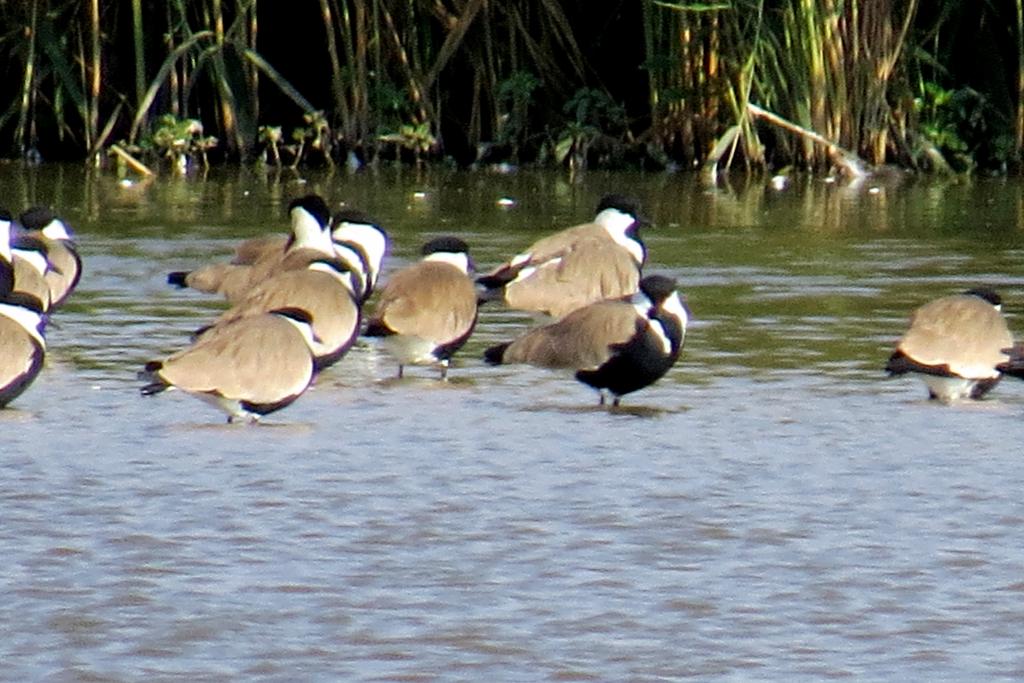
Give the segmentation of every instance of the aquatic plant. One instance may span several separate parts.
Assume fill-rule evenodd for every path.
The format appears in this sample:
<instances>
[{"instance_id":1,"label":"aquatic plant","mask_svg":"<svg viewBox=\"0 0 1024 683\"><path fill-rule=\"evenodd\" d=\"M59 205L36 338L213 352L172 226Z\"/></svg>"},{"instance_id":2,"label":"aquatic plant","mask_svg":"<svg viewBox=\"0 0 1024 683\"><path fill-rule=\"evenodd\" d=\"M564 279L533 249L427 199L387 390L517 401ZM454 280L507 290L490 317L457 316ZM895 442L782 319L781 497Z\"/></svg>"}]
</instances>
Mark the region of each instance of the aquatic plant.
<instances>
[{"instance_id":1,"label":"aquatic plant","mask_svg":"<svg viewBox=\"0 0 1024 683\"><path fill-rule=\"evenodd\" d=\"M428 124L423 123L419 124L403 124L397 132L380 135L378 139L383 142L394 144L398 148L410 151L417 165L423 162L425 156L437 147L437 141L430 131ZM401 157L400 153L395 157Z\"/></svg>"},{"instance_id":2,"label":"aquatic plant","mask_svg":"<svg viewBox=\"0 0 1024 683\"><path fill-rule=\"evenodd\" d=\"M532 73L525 71L516 71L498 84L497 101L502 113L498 117L495 135L495 144L509 146L509 156L514 161L519 161L520 150L525 144L530 134L530 108L535 92L541 85L541 81Z\"/></svg>"}]
</instances>

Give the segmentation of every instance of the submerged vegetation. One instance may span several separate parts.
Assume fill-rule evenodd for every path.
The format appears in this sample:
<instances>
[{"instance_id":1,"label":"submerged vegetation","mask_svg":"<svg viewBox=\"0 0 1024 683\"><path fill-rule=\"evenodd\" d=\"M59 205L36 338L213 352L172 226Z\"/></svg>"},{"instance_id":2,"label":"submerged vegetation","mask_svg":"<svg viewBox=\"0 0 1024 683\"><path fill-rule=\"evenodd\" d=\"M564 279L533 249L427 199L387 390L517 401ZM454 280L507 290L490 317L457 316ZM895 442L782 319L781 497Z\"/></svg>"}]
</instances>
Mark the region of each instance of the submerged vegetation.
<instances>
[{"instance_id":1,"label":"submerged vegetation","mask_svg":"<svg viewBox=\"0 0 1024 683\"><path fill-rule=\"evenodd\" d=\"M303 0L287 3L250 0L0 0L0 82L11 97L0 107L0 156L86 159L98 164L112 158L144 171L150 164L181 170L213 160L258 160L282 166L378 163L382 160L563 165L573 173L589 166L662 168L797 167L859 173L883 163L942 172L1016 172L1024 144L1024 3L978 3L971 0L648 0L593 3L586 0Z\"/></svg>"}]
</instances>

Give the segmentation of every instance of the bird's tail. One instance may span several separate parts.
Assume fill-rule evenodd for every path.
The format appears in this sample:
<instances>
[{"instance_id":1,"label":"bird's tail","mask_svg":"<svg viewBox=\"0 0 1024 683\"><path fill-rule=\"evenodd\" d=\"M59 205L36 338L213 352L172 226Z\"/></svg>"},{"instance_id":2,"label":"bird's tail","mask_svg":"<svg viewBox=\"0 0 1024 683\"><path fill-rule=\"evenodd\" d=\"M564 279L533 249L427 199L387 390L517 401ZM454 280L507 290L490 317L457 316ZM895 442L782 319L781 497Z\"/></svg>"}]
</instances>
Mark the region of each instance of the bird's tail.
<instances>
[{"instance_id":1,"label":"bird's tail","mask_svg":"<svg viewBox=\"0 0 1024 683\"><path fill-rule=\"evenodd\" d=\"M896 351L891 355L886 364L884 370L891 376L901 375L918 370L918 366L900 351Z\"/></svg>"},{"instance_id":2,"label":"bird's tail","mask_svg":"<svg viewBox=\"0 0 1024 683\"><path fill-rule=\"evenodd\" d=\"M139 389L143 396L149 396L157 394L167 389L170 386L156 374L164 367L162 361L150 361L137 374L137 378L148 383Z\"/></svg>"},{"instance_id":3,"label":"bird's tail","mask_svg":"<svg viewBox=\"0 0 1024 683\"><path fill-rule=\"evenodd\" d=\"M997 365L996 369L1005 375L1016 377L1020 379L1024 379L1024 346L1017 346L1002 350L1010 356L1008 361Z\"/></svg>"},{"instance_id":4,"label":"bird's tail","mask_svg":"<svg viewBox=\"0 0 1024 683\"><path fill-rule=\"evenodd\" d=\"M510 343L504 343L487 348L484 352L484 359L486 363L493 365L501 365L504 361L504 356L506 351L510 345Z\"/></svg>"},{"instance_id":5,"label":"bird's tail","mask_svg":"<svg viewBox=\"0 0 1024 683\"><path fill-rule=\"evenodd\" d=\"M167 279L168 284L174 286L181 288L188 288L187 279L190 271L176 271L168 274Z\"/></svg>"},{"instance_id":6,"label":"bird's tail","mask_svg":"<svg viewBox=\"0 0 1024 683\"><path fill-rule=\"evenodd\" d=\"M396 333L382 321L384 320L374 319L370 319L367 323L362 336L371 337L385 337L394 335Z\"/></svg>"}]
</instances>

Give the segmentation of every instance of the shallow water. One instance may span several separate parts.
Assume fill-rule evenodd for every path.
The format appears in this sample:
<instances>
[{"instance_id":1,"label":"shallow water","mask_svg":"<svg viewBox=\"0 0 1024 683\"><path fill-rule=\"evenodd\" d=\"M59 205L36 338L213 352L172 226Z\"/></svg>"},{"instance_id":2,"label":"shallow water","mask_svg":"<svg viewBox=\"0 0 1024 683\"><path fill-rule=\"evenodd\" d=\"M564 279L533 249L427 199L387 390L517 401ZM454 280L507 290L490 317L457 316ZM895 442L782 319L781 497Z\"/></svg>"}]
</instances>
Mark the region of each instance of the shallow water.
<instances>
[{"instance_id":1,"label":"shallow water","mask_svg":"<svg viewBox=\"0 0 1024 683\"><path fill-rule=\"evenodd\" d=\"M884 379L881 368L911 309L927 299L985 282L1001 289L1012 329L1020 333L1024 296L1024 185L1000 179L937 185L895 178L851 188L817 179L797 180L780 192L760 182L708 190L687 176L590 174L576 187L551 174L370 173L353 176L268 177L248 172L130 185L59 166L33 170L0 166L0 196L15 210L34 202L55 204L76 228L88 269L77 293L52 319L47 367L27 393L0 415L0 552L5 557L0 618L0 678L8 680L155 680L538 681L1019 679L1024 673L1024 464L1024 383L1005 381L983 402L949 407L929 403L919 382ZM425 369L396 382L394 367L370 345L360 344L299 400L258 427L227 425L209 406L179 394L140 398L134 372L143 362L176 349L222 306L210 297L168 289L165 274L227 253L238 238L284 226L283 204L307 190L366 209L395 237L389 269L408 261L428 236L454 232L469 241L480 267L489 267L542 233L587 218L601 193L611 189L637 194L657 226L647 234L651 269L678 277L694 314L682 360L662 382L626 398L619 412L598 408L594 392L557 372L482 365L481 350L524 329L528 317L488 308L445 384Z\"/></svg>"}]
</instances>

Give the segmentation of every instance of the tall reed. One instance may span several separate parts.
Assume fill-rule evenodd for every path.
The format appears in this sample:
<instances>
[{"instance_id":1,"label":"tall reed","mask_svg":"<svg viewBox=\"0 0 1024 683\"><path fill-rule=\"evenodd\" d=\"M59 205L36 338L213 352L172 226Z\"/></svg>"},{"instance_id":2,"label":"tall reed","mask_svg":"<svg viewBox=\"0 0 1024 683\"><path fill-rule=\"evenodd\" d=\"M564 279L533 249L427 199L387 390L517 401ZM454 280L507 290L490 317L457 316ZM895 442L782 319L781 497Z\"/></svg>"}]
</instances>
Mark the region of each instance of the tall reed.
<instances>
[{"instance_id":1,"label":"tall reed","mask_svg":"<svg viewBox=\"0 0 1024 683\"><path fill-rule=\"evenodd\" d=\"M325 138L374 155L378 146L405 137L411 147L460 138L471 149L489 142L508 142L515 156L529 147L536 156L578 124L563 108L582 92L598 92L617 105L621 97L600 85L609 74L597 73L580 28L592 5L558 0L399 0L319 0L290 7L250 0L169 0L163 3L105 0L0 0L0 82L13 96L0 105L0 151L22 154L43 146L97 154L114 139L142 144L163 114L201 121L229 156L244 158L256 145L260 128L316 119ZM1018 160L1024 148L1024 1L973 4L950 0L929 4L914 0L641 0L638 25L615 25L615 41L642 41L649 86L645 112L631 122L651 121L641 141L690 166L712 159L799 164L819 168L832 163L836 149L851 150L875 165L902 156L929 135L918 100L931 85L951 91L976 89L991 126L979 128L979 135L1006 132L1009 150ZM998 39L980 47L957 35L957 18L967 14ZM277 24L284 12L303 17L298 36L284 34ZM969 71L970 48L984 52L986 70ZM302 78L302 70L323 74L322 80ZM274 50L278 41L288 41L288 50Z\"/></svg>"}]
</instances>

